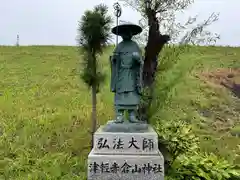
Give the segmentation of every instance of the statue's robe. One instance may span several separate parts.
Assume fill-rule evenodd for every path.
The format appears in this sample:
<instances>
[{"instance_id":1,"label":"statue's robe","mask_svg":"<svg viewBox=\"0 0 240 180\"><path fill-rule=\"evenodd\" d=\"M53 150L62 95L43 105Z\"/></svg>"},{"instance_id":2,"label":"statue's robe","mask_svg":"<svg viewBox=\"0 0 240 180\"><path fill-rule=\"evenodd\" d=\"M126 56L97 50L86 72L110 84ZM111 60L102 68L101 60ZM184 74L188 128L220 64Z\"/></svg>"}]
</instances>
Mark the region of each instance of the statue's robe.
<instances>
[{"instance_id":1,"label":"statue's robe","mask_svg":"<svg viewBox=\"0 0 240 180\"><path fill-rule=\"evenodd\" d=\"M111 76L111 91L115 93L115 107L118 109L136 109L140 101L140 96L142 88L142 79L143 59L141 54L141 50L137 43L131 40L129 41L123 41L119 43L114 51L113 55L111 58L111 71L112 69Z\"/></svg>"}]
</instances>

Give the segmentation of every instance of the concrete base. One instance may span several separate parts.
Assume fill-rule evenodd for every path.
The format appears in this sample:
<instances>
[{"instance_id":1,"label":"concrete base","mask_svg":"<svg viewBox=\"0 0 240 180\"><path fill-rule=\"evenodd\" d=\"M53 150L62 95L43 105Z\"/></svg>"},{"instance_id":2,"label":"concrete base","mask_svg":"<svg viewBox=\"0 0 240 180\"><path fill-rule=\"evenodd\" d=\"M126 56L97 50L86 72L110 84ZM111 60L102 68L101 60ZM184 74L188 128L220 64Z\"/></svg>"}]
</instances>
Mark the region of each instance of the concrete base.
<instances>
[{"instance_id":1,"label":"concrete base","mask_svg":"<svg viewBox=\"0 0 240 180\"><path fill-rule=\"evenodd\" d=\"M162 155L160 152L156 155L140 155L142 156L134 155L100 155L94 154L94 151L91 151L88 157L88 180L164 180L164 160Z\"/></svg>"},{"instance_id":2,"label":"concrete base","mask_svg":"<svg viewBox=\"0 0 240 180\"><path fill-rule=\"evenodd\" d=\"M126 124L118 126L122 130L118 132L112 132L106 131L108 124L100 127L94 135L94 146L88 157L88 180L164 180L164 159L162 155L158 149L158 138L157 134L151 126L145 124L144 131L129 132L126 128L127 128ZM134 126L133 129L139 128L142 125L131 124ZM110 129L114 128L111 125Z\"/></svg>"}]
</instances>

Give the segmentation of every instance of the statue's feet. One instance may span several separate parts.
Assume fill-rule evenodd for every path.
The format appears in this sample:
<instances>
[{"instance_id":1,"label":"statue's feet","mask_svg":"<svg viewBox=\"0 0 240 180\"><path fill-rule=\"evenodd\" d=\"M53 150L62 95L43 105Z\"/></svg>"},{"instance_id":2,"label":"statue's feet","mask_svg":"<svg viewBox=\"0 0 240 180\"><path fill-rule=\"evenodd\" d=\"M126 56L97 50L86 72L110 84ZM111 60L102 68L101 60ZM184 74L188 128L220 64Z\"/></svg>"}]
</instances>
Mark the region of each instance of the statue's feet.
<instances>
[{"instance_id":1,"label":"statue's feet","mask_svg":"<svg viewBox=\"0 0 240 180\"><path fill-rule=\"evenodd\" d=\"M141 121L137 119L135 115L131 115L129 118L129 122L132 123L141 123Z\"/></svg>"},{"instance_id":2,"label":"statue's feet","mask_svg":"<svg viewBox=\"0 0 240 180\"><path fill-rule=\"evenodd\" d=\"M119 124L124 122L124 117L122 116L117 116L115 121L113 122Z\"/></svg>"}]
</instances>

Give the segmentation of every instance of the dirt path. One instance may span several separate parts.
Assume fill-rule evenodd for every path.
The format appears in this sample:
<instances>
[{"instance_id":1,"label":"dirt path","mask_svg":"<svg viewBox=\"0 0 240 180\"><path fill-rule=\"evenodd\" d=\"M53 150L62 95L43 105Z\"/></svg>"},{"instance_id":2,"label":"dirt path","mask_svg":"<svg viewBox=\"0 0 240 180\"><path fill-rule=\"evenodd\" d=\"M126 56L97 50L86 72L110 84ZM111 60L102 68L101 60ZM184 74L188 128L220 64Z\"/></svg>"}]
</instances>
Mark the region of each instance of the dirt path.
<instances>
[{"instance_id":1,"label":"dirt path","mask_svg":"<svg viewBox=\"0 0 240 180\"><path fill-rule=\"evenodd\" d=\"M236 97L240 98L240 68L233 69L229 69L224 68L220 69L215 70L217 71L207 72L203 73L202 76L207 80L216 84L222 85L223 86L230 90Z\"/></svg>"}]
</instances>

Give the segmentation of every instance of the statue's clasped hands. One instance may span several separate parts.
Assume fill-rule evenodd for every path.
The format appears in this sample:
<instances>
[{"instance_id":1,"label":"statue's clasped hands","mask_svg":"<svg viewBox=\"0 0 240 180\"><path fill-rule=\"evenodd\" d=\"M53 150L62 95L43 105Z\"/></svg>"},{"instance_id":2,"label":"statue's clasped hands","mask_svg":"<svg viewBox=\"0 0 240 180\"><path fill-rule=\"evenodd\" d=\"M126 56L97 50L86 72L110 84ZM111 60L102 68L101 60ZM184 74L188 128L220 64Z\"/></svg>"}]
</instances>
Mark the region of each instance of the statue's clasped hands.
<instances>
[{"instance_id":1,"label":"statue's clasped hands","mask_svg":"<svg viewBox=\"0 0 240 180\"><path fill-rule=\"evenodd\" d=\"M132 54L133 58L137 60L140 59L140 54L137 52L133 52Z\"/></svg>"},{"instance_id":2,"label":"statue's clasped hands","mask_svg":"<svg viewBox=\"0 0 240 180\"><path fill-rule=\"evenodd\" d=\"M139 62L140 61L142 65L141 58L141 57L139 53L137 52L133 52L132 55L133 59L137 60Z\"/></svg>"}]
</instances>

